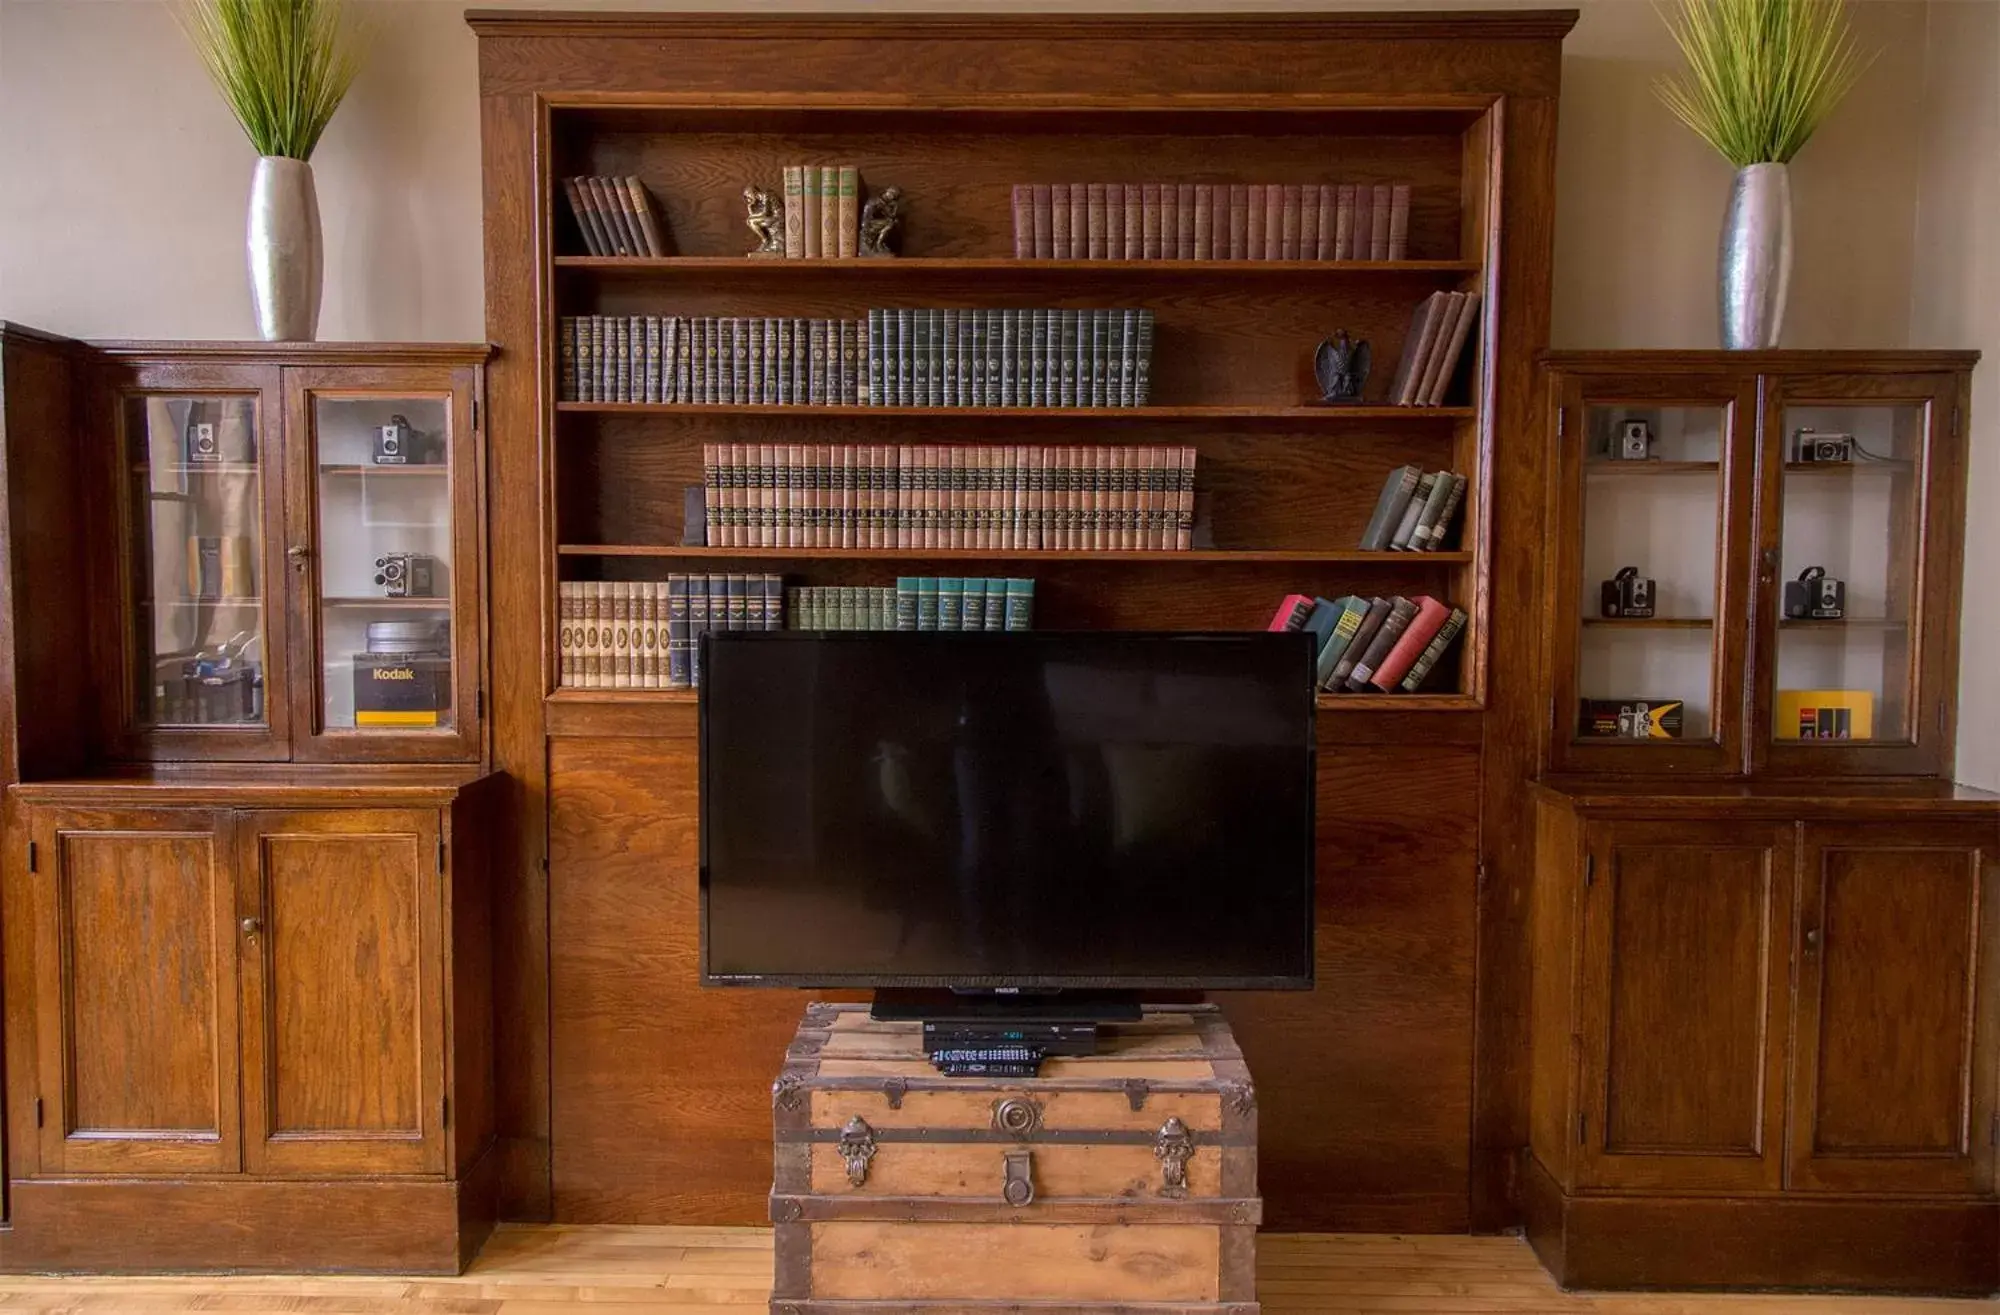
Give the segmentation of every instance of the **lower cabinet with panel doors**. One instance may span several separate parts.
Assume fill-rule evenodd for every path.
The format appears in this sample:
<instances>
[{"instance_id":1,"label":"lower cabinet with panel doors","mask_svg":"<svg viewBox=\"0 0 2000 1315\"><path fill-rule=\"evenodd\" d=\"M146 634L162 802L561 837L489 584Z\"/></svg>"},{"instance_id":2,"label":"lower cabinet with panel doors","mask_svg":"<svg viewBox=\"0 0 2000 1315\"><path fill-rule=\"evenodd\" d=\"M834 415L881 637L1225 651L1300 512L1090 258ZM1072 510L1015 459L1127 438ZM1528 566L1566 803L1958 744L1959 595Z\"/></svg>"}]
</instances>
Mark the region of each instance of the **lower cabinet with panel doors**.
<instances>
[{"instance_id":1,"label":"lower cabinet with panel doors","mask_svg":"<svg viewBox=\"0 0 2000 1315\"><path fill-rule=\"evenodd\" d=\"M1536 786L1537 844L1533 915L1532 1130L1521 1199L1536 1250L1564 1285L1583 1288L1796 1286L1976 1292L2000 1289L2000 1199L1995 1198L1996 1078L2000 1078L2000 915L1992 886L2000 877L2000 796L1935 782L1842 786L1822 796L1751 785L1551 780Z\"/></svg>"},{"instance_id":2,"label":"lower cabinet with panel doors","mask_svg":"<svg viewBox=\"0 0 2000 1315\"><path fill-rule=\"evenodd\" d=\"M25 784L9 791L6 918L13 1167L11 1229L0 1241L0 1264L15 1270L282 1270L457 1272L483 1240L493 1218L493 1069L486 841L493 779L465 769L373 768L367 774L275 768L248 774L202 769L124 779Z\"/></svg>"}]
</instances>

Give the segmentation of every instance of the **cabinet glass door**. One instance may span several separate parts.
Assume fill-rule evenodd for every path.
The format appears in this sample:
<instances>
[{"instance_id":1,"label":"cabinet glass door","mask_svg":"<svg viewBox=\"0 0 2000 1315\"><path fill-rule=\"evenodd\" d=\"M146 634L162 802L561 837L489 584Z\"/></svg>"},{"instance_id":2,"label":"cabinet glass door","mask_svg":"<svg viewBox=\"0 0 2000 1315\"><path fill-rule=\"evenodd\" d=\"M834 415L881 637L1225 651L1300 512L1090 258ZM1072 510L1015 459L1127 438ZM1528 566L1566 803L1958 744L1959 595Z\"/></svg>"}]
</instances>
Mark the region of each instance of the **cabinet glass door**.
<instances>
[{"instance_id":1,"label":"cabinet glass door","mask_svg":"<svg viewBox=\"0 0 2000 1315\"><path fill-rule=\"evenodd\" d=\"M1659 396L1658 384L1590 379L1577 386L1565 420L1565 466L1573 475L1575 522L1561 530L1569 555L1567 606L1573 609L1571 687L1556 711L1560 757L1602 768L1628 757L1637 771L1691 764L1720 757L1736 733L1729 711L1742 686L1727 664L1740 647L1726 623L1733 497L1731 447L1738 400L1732 394Z\"/></svg>"},{"instance_id":2,"label":"cabinet glass door","mask_svg":"<svg viewBox=\"0 0 2000 1315\"><path fill-rule=\"evenodd\" d=\"M121 461L125 477L123 504L123 569L128 607L126 647L130 685L129 739L138 756L244 758L283 757L283 700L269 694L283 688L273 662L282 663L283 638L272 634L270 547L277 513L280 475L270 455L264 392L251 388L238 391L133 391L118 398Z\"/></svg>"},{"instance_id":3,"label":"cabinet glass door","mask_svg":"<svg viewBox=\"0 0 2000 1315\"><path fill-rule=\"evenodd\" d=\"M1770 666L1763 735L1779 758L1831 766L1853 756L1837 750L1915 746L1919 729L1919 648L1930 432L1937 413L1925 380L1902 381L1904 397L1844 397L1863 386L1896 391L1896 381L1853 380L1789 380L1773 405L1775 420L1764 446L1767 522L1762 535Z\"/></svg>"},{"instance_id":4,"label":"cabinet glass door","mask_svg":"<svg viewBox=\"0 0 2000 1315\"><path fill-rule=\"evenodd\" d=\"M313 570L307 629L314 638L314 745L301 747L300 757L446 757L465 728L461 654L465 614L477 618L477 555L463 506L475 495L459 395L448 372L430 389L364 391L303 381L295 400L312 434L311 508Z\"/></svg>"}]
</instances>

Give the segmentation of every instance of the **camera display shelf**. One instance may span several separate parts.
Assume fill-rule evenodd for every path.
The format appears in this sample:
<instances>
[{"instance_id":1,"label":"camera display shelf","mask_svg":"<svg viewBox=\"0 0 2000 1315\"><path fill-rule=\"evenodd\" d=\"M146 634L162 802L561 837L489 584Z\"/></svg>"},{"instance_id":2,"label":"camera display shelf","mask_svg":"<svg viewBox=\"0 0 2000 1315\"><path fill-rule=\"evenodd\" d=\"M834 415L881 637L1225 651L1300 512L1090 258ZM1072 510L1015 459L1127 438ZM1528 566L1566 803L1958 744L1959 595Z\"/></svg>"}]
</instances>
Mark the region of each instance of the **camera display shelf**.
<instances>
[{"instance_id":1,"label":"camera display shelf","mask_svg":"<svg viewBox=\"0 0 2000 1315\"><path fill-rule=\"evenodd\" d=\"M326 607L411 609L420 610L450 610L453 602L449 597L381 597L349 596L345 597L326 597L321 600Z\"/></svg>"},{"instance_id":2,"label":"camera display shelf","mask_svg":"<svg viewBox=\"0 0 2000 1315\"><path fill-rule=\"evenodd\" d=\"M324 464L319 467L319 474L334 476L442 476L449 474L449 466L443 462L395 465L391 464Z\"/></svg>"},{"instance_id":3,"label":"camera display shelf","mask_svg":"<svg viewBox=\"0 0 2000 1315\"><path fill-rule=\"evenodd\" d=\"M1696 474L1716 474L1720 468L1719 463L1714 461L1688 461L1599 459L1584 462L1586 472L1592 478L1615 476L1650 476Z\"/></svg>"},{"instance_id":4,"label":"camera display shelf","mask_svg":"<svg viewBox=\"0 0 2000 1315\"><path fill-rule=\"evenodd\" d=\"M790 258L786 259L740 256L616 257L560 254L554 258L555 267L630 276L684 273L707 275L722 273L802 275L833 272L860 277L989 272L1012 275L1037 273L1128 273L1150 277L1163 274L1215 275L1219 274L1460 275L1479 273L1482 264L1466 260L1337 261L1331 260L1067 260L1000 257Z\"/></svg>"},{"instance_id":5,"label":"camera display shelf","mask_svg":"<svg viewBox=\"0 0 2000 1315\"><path fill-rule=\"evenodd\" d=\"M1715 623L1714 618L1674 617L1637 618L1633 617L1586 617L1581 619L1582 626L1590 628L1645 629L1710 629Z\"/></svg>"}]
</instances>

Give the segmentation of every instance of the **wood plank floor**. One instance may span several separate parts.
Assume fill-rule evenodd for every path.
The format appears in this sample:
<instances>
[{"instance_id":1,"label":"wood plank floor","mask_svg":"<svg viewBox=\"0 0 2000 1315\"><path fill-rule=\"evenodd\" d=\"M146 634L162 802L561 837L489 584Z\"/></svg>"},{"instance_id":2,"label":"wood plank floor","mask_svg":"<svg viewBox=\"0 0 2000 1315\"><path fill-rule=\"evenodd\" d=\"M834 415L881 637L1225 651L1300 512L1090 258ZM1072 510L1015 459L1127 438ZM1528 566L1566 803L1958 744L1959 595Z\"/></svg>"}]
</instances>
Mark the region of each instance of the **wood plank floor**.
<instances>
[{"instance_id":1,"label":"wood plank floor","mask_svg":"<svg viewBox=\"0 0 2000 1315\"><path fill-rule=\"evenodd\" d=\"M180 1278L51 1278L0 1276L0 1311L133 1315L191 1311L225 1311L237 1315L713 1315L747 1315L766 1301L771 1272L770 1236L764 1229L508 1226L497 1232L472 1270L458 1279L284 1277ZM1499 1315L1509 1313L1627 1315L1986 1315L2000 1310L1995 1302L1782 1295L1567 1295L1556 1289L1520 1239L1502 1237L1273 1235L1260 1239L1260 1297L1269 1315L1304 1313Z\"/></svg>"}]
</instances>

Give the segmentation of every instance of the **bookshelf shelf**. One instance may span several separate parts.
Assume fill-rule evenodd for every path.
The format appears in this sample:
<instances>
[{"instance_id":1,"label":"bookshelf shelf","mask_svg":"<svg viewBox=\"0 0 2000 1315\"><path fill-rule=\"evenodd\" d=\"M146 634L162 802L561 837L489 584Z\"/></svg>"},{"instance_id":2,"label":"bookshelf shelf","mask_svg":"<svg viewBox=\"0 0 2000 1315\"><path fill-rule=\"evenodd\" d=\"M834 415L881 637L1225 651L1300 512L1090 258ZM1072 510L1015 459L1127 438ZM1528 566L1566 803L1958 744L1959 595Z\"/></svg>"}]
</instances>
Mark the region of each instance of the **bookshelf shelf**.
<instances>
[{"instance_id":1,"label":"bookshelf shelf","mask_svg":"<svg viewBox=\"0 0 2000 1315\"><path fill-rule=\"evenodd\" d=\"M769 560L795 562L836 561L936 562L941 561L1009 561L1081 564L1094 563L1144 565L1292 563L1360 566L1433 564L1444 566L1468 565L1474 560L1470 551L1376 552L1357 550L1201 550L1175 551L828 548L771 548L612 544L561 544L557 553L573 557L629 557L695 561Z\"/></svg>"},{"instance_id":2,"label":"bookshelf shelf","mask_svg":"<svg viewBox=\"0 0 2000 1315\"><path fill-rule=\"evenodd\" d=\"M1841 477L1849 477L1866 473L1885 474L1905 474L1914 469L1912 461L1896 459L1872 459L1848 462L1787 462L1784 466L1785 475L1811 475Z\"/></svg>"},{"instance_id":3,"label":"bookshelf shelf","mask_svg":"<svg viewBox=\"0 0 2000 1315\"><path fill-rule=\"evenodd\" d=\"M1471 419L1477 414L1473 407L1325 406L1280 405L1267 406L1191 405L1187 406L1059 408L1007 407L910 407L559 402L557 412L575 414L826 418L1017 419L1026 420L1071 419L1093 422L1112 420L1219 422L1240 421L1280 421L1305 425L1387 421L1404 422Z\"/></svg>"},{"instance_id":4,"label":"bookshelf shelf","mask_svg":"<svg viewBox=\"0 0 2000 1315\"><path fill-rule=\"evenodd\" d=\"M1478 712L1482 706L1471 696L1450 694L1319 694L1315 700L1320 711L1372 712ZM698 704L698 689L637 690L560 688L546 695L546 703L553 708L569 709L666 707Z\"/></svg>"},{"instance_id":5,"label":"bookshelf shelf","mask_svg":"<svg viewBox=\"0 0 2000 1315\"><path fill-rule=\"evenodd\" d=\"M1862 630L1901 631L1909 629L1908 622L1886 618L1802 619L1778 618L1779 628L1792 632L1828 631L1832 632Z\"/></svg>"},{"instance_id":6,"label":"bookshelf shelf","mask_svg":"<svg viewBox=\"0 0 2000 1315\"><path fill-rule=\"evenodd\" d=\"M600 275L639 277L680 274L704 277L716 274L815 276L828 273L869 279L943 273L1058 274L1217 277L1276 275L1368 276L1461 276L1479 273L1480 262L1463 260L1346 261L1318 260L1065 260L986 257L800 258L785 259L719 256L629 257L562 255L553 258L556 268L586 271Z\"/></svg>"}]
</instances>

